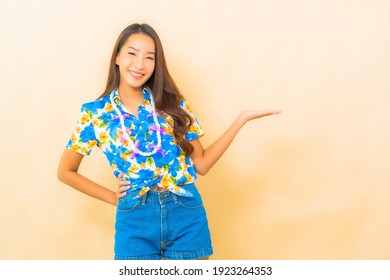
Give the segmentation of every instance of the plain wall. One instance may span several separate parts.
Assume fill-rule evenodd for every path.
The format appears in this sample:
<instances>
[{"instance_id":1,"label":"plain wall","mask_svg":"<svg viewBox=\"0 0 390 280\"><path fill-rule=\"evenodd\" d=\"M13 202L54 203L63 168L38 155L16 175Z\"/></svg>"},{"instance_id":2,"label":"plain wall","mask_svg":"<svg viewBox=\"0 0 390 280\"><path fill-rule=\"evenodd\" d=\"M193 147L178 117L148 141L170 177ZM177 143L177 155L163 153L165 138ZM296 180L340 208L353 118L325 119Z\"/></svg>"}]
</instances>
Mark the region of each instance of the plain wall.
<instances>
[{"instance_id":1,"label":"plain wall","mask_svg":"<svg viewBox=\"0 0 390 280\"><path fill-rule=\"evenodd\" d=\"M198 118L205 132L202 142L206 147L220 136L243 109L281 109L284 113L247 123L228 150L210 172L196 181L207 210L215 252L211 259L390 259L390 253L390 73L390 1L293 1L236 1L232 0L208 1L76 1L15 1L0 0L1 61L0 144L0 259L112 259L115 207L86 196L59 182L56 175L59 159L77 121L81 104L99 97L105 86L110 55L117 36L128 25L135 22L148 23L156 29L162 41L170 71ZM115 191L117 183L101 151L97 149L82 162L81 173Z\"/></svg>"}]
</instances>

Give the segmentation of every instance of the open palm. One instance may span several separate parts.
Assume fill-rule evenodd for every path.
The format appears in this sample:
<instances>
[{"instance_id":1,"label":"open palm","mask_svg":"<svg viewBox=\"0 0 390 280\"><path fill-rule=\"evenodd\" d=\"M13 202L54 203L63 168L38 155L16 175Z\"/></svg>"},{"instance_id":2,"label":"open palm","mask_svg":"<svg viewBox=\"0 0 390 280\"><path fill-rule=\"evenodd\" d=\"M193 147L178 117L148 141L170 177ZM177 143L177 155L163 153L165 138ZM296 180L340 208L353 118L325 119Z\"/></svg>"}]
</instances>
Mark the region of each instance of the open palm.
<instances>
[{"instance_id":1,"label":"open palm","mask_svg":"<svg viewBox=\"0 0 390 280\"><path fill-rule=\"evenodd\" d=\"M277 114L281 113L281 110L265 110L257 111L259 110L255 110L251 111L244 111L242 112L240 117L244 119L246 121L252 120L275 114Z\"/></svg>"}]
</instances>

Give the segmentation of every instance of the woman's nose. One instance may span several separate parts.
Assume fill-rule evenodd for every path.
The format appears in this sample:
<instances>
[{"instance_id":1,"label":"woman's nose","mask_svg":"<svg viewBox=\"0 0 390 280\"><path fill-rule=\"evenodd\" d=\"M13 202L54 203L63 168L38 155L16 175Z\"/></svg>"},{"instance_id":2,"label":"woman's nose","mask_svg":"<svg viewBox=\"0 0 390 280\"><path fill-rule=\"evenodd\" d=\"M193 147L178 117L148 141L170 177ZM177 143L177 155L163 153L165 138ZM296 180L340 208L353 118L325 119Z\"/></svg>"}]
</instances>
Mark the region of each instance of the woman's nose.
<instances>
[{"instance_id":1,"label":"woman's nose","mask_svg":"<svg viewBox=\"0 0 390 280\"><path fill-rule=\"evenodd\" d=\"M144 67L143 60L142 58L138 58L135 63L135 67L138 69L143 69Z\"/></svg>"}]
</instances>

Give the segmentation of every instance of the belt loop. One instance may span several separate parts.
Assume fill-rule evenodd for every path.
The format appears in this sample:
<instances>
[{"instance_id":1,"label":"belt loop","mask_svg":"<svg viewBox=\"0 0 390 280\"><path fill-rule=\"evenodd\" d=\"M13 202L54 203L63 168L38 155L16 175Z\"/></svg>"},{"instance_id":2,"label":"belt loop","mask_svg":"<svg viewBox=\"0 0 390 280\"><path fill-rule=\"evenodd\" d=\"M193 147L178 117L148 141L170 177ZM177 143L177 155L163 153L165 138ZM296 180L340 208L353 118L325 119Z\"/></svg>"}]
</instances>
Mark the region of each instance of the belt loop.
<instances>
[{"instance_id":1,"label":"belt loop","mask_svg":"<svg viewBox=\"0 0 390 280\"><path fill-rule=\"evenodd\" d=\"M175 204L179 203L178 202L178 199L176 194L174 193L172 193L173 199Z\"/></svg>"},{"instance_id":2,"label":"belt loop","mask_svg":"<svg viewBox=\"0 0 390 280\"><path fill-rule=\"evenodd\" d=\"M157 192L157 195L160 206L161 205L163 204L165 196L164 197L165 193L166 192Z\"/></svg>"},{"instance_id":3,"label":"belt loop","mask_svg":"<svg viewBox=\"0 0 390 280\"><path fill-rule=\"evenodd\" d=\"M149 191L147 192L141 197L141 201L142 205L145 205L146 203L146 201Z\"/></svg>"}]
</instances>

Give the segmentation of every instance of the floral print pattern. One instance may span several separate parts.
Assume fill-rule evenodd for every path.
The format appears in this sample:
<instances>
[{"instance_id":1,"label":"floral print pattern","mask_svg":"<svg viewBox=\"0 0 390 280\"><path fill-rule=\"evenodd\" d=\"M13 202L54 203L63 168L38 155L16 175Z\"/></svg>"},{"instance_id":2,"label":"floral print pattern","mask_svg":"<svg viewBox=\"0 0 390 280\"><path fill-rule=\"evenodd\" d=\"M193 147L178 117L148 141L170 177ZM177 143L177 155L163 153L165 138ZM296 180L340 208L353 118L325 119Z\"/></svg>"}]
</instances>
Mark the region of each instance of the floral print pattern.
<instances>
[{"instance_id":1,"label":"floral print pattern","mask_svg":"<svg viewBox=\"0 0 390 280\"><path fill-rule=\"evenodd\" d=\"M144 87L143 93L144 101L138 109L138 119L121 104L118 89L96 101L83 104L81 108L81 115L66 148L83 155L89 155L94 147L98 146L103 152L111 165L115 176L124 173L124 180L130 181L131 190L140 192L136 197L142 196L153 186L159 186L181 196L193 196L185 188L186 184L193 183L197 176L194 164L190 156L186 156L176 141L173 134L173 119L167 114L163 112L158 112L157 119L159 126L156 125L151 104L151 91ZM187 103L182 98L180 106L190 114L193 122L185 136L186 140L190 141L204 135L200 125ZM157 151L148 156L139 155L136 150L146 152ZM161 134L161 145L157 146L157 133ZM121 114L113 109L112 99ZM121 124L121 118L125 126L124 130Z\"/></svg>"}]
</instances>

